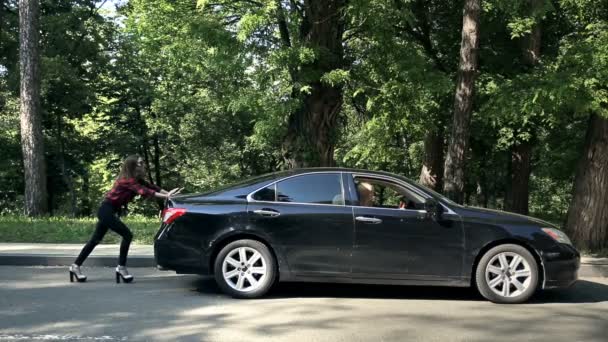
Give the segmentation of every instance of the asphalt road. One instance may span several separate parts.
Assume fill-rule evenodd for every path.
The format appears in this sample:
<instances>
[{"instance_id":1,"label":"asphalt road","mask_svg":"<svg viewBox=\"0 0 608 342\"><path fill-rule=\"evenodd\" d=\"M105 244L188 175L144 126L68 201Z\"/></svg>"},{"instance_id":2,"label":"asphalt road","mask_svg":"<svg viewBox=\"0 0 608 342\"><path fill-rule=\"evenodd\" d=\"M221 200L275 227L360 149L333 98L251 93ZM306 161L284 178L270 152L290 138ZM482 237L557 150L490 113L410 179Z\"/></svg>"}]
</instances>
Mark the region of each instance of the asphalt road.
<instances>
[{"instance_id":1,"label":"asphalt road","mask_svg":"<svg viewBox=\"0 0 608 342\"><path fill-rule=\"evenodd\" d=\"M447 288L318 284L280 284L267 298L260 300L236 300L222 295L212 280L143 268L131 269L136 278L133 284L115 284L112 268L88 268L89 282L69 284L66 267L0 267L0 340L153 341L448 341L608 341L608 278L583 278L571 289L542 292L531 303L522 305L496 305L482 299L470 289Z\"/></svg>"}]
</instances>

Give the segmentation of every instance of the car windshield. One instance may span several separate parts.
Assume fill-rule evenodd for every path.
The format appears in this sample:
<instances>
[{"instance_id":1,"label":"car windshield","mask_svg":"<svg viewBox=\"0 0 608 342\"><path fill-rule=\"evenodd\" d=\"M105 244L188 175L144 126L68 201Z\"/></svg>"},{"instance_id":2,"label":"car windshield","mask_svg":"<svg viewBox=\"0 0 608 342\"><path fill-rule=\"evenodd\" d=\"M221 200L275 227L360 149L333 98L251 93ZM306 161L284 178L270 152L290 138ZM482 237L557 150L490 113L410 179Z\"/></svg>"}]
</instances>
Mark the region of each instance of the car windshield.
<instances>
[{"instance_id":1,"label":"car windshield","mask_svg":"<svg viewBox=\"0 0 608 342\"><path fill-rule=\"evenodd\" d=\"M440 193L437 192L427 187L402 176L399 176L399 178L416 187L422 190L427 193L431 194L434 197L446 203L451 205L460 206L459 204L446 197Z\"/></svg>"},{"instance_id":2,"label":"car windshield","mask_svg":"<svg viewBox=\"0 0 608 342\"><path fill-rule=\"evenodd\" d=\"M421 188L425 191L430 193L430 194L451 205L454 205L459 206L459 204L446 197L440 193L437 192L427 187L416 182L416 185Z\"/></svg>"}]
</instances>

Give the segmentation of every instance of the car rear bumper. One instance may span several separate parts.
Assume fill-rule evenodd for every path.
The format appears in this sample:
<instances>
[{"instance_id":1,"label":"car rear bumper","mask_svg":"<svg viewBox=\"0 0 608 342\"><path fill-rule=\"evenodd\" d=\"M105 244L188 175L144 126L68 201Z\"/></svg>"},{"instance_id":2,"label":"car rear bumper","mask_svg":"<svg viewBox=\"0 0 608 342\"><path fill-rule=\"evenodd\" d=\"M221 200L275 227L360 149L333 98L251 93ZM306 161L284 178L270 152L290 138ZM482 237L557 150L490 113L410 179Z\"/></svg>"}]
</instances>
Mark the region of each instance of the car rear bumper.
<instances>
[{"instance_id":1,"label":"car rear bumper","mask_svg":"<svg viewBox=\"0 0 608 342\"><path fill-rule=\"evenodd\" d=\"M569 287L578 280L578 271L580 267L580 254L573 248L565 245L560 253L545 254L543 259L545 272L544 289L557 288L564 288Z\"/></svg>"},{"instance_id":2,"label":"car rear bumper","mask_svg":"<svg viewBox=\"0 0 608 342\"><path fill-rule=\"evenodd\" d=\"M173 270L178 273L195 274L208 274L209 270L207 265L204 261L201 251L179 242L167 239L159 239L154 242L154 251L156 263L160 269L167 270Z\"/></svg>"}]
</instances>

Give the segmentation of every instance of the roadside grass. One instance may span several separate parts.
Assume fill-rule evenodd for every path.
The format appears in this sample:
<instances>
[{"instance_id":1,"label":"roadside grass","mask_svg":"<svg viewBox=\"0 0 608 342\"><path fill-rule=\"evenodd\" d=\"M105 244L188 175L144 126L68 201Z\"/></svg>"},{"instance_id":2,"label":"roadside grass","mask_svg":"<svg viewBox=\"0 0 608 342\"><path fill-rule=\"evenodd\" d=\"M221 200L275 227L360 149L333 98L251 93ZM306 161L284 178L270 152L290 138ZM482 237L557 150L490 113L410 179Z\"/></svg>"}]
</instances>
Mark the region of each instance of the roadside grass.
<instances>
[{"instance_id":1,"label":"roadside grass","mask_svg":"<svg viewBox=\"0 0 608 342\"><path fill-rule=\"evenodd\" d=\"M581 255L589 257L598 258L608 258L608 248L607 248L592 252L588 251L581 251Z\"/></svg>"},{"instance_id":2,"label":"roadside grass","mask_svg":"<svg viewBox=\"0 0 608 342\"><path fill-rule=\"evenodd\" d=\"M96 218L77 218L65 217L29 218L22 216L0 216L0 242L9 243L15 243L19 242L26 243L85 243L90 237L94 230L96 222ZM160 226L159 219L155 218L140 216L129 216L122 219L132 232L134 237L133 244L152 244L154 236ZM120 243L121 239L119 235L109 230L101 243L108 244Z\"/></svg>"}]
</instances>

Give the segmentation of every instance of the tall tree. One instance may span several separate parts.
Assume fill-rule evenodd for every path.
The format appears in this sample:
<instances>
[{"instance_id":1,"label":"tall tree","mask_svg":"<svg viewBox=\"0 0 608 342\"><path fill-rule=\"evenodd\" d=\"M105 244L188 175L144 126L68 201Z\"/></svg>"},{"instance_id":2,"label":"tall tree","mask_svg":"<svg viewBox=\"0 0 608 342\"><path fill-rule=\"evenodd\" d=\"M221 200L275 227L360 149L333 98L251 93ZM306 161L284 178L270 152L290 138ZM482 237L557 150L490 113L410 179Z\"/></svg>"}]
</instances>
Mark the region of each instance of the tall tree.
<instances>
[{"instance_id":1,"label":"tall tree","mask_svg":"<svg viewBox=\"0 0 608 342\"><path fill-rule=\"evenodd\" d=\"M579 247L585 250L599 250L608 247L608 119L593 114L590 118L586 136L583 154L579 162L573 189L573 198L569 208L566 223L566 228L570 235Z\"/></svg>"},{"instance_id":2,"label":"tall tree","mask_svg":"<svg viewBox=\"0 0 608 342\"><path fill-rule=\"evenodd\" d=\"M604 1L577 3L564 2L564 6L578 32L565 39L560 68L570 74L570 84L577 84L582 93L576 93L569 102L582 104L581 112L590 115L583 149L578 164L572 192L572 200L569 207L565 225L566 230L579 249L595 251L608 248L608 89L606 81L608 77L608 4ZM560 76L559 81L564 80Z\"/></svg>"},{"instance_id":3,"label":"tall tree","mask_svg":"<svg viewBox=\"0 0 608 342\"><path fill-rule=\"evenodd\" d=\"M347 0L276 0L260 1L238 0L220 0L216 1L198 0L199 8L211 13L233 32L248 51L248 56L263 61L250 73L261 87L265 84L270 87L280 110L275 109L282 117L273 117L273 124L282 131L276 134L282 136L280 140L282 158L286 167L325 166L335 165L334 152L343 100L343 85L347 76L344 54L344 34L347 21ZM277 119L287 125L276 125ZM285 94L286 89L290 89L289 94ZM258 127L265 124L258 122Z\"/></svg>"},{"instance_id":4,"label":"tall tree","mask_svg":"<svg viewBox=\"0 0 608 342\"><path fill-rule=\"evenodd\" d=\"M40 91L41 81L40 76L39 35L39 0L19 0L20 62L20 114L21 138L25 178L25 214L29 216L39 216L47 213L47 188L44 152L44 141L40 108Z\"/></svg>"},{"instance_id":5,"label":"tall tree","mask_svg":"<svg viewBox=\"0 0 608 342\"><path fill-rule=\"evenodd\" d=\"M531 164L534 133L532 132L526 140L518 140L510 149L511 158L510 163L510 181L507 188L507 195L506 206L507 210L525 215L529 214L529 195L530 177L532 170ZM537 17L543 6L545 0L528 0L527 6L530 13L530 17L535 18L535 23L532 27L529 33L524 36L522 40L522 57L525 65L530 70L536 67L540 63L541 47L541 39L542 35L540 18Z\"/></svg>"},{"instance_id":6,"label":"tall tree","mask_svg":"<svg viewBox=\"0 0 608 342\"><path fill-rule=\"evenodd\" d=\"M294 82L303 82L309 85L309 91L301 101L301 105L290 116L288 122L288 129L283 146L288 167L321 166L331 166L335 165L334 156L335 136L336 128L343 101L342 86L322 80L322 76L344 67L343 44L343 36L345 27L344 14L346 0L332 0L322 1L306 0L303 5L303 9L299 31L300 42L303 46L311 48L317 53L313 62L302 64L300 72L292 76ZM290 41L284 20L279 16L279 27L285 45L289 47Z\"/></svg>"},{"instance_id":7,"label":"tall tree","mask_svg":"<svg viewBox=\"0 0 608 342\"><path fill-rule=\"evenodd\" d=\"M432 31L439 26L445 29L451 25L437 24L437 18L446 14L445 8L449 8L451 4L445 2L441 4L423 0L418 0L410 3L408 7L402 0L395 0L396 6L405 19L404 28L407 38L412 39L420 45L421 49L429 60L434 70L439 73L451 78L455 64L445 62L440 56L450 55L445 43L440 45L440 40L433 36L438 34ZM443 109L439 115L432 122L425 134L424 141L424 151L419 179L419 183L433 189L442 189L445 138L445 131L444 127L445 117Z\"/></svg>"},{"instance_id":8,"label":"tall tree","mask_svg":"<svg viewBox=\"0 0 608 342\"><path fill-rule=\"evenodd\" d=\"M446 195L459 203L463 203L464 177L465 163L469 142L471 114L473 109L473 101L475 81L478 67L479 23L481 7L480 0L466 0L464 4L462 34L459 65L456 88L452 128L445 165L444 176L444 191Z\"/></svg>"}]
</instances>

